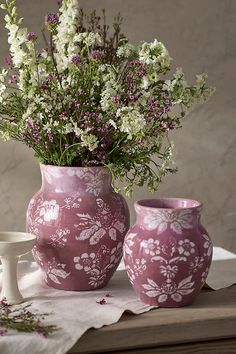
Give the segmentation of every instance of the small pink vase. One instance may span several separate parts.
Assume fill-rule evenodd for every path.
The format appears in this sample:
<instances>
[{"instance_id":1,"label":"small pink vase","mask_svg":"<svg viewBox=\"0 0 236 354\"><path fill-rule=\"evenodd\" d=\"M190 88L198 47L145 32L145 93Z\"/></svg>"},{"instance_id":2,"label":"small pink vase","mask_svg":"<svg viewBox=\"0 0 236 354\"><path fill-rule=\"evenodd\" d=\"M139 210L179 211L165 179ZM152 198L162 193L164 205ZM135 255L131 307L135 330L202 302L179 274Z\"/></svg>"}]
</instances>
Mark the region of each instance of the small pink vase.
<instances>
[{"instance_id":1,"label":"small pink vase","mask_svg":"<svg viewBox=\"0 0 236 354\"><path fill-rule=\"evenodd\" d=\"M199 202L193 200L173 198L161 198L163 199L143 200L135 203L135 207L137 218L136 224L131 228L126 236L124 244L124 259L129 279L135 291L142 301L150 305L161 307L181 307L192 303L204 284L208 273L212 258L212 243L207 232L200 223L200 217L202 206Z\"/></svg>"},{"instance_id":2,"label":"small pink vase","mask_svg":"<svg viewBox=\"0 0 236 354\"><path fill-rule=\"evenodd\" d=\"M123 197L112 190L110 172L104 167L81 168L77 167L61 167L46 165L41 165L42 181L42 186L40 190L30 201L27 213L27 230L37 236L37 243L33 250L33 256L43 272L44 278L47 284L52 287L64 290L91 290L104 287L112 276L118 266L122 256L123 242L129 226L129 213L127 205Z\"/></svg>"}]
</instances>

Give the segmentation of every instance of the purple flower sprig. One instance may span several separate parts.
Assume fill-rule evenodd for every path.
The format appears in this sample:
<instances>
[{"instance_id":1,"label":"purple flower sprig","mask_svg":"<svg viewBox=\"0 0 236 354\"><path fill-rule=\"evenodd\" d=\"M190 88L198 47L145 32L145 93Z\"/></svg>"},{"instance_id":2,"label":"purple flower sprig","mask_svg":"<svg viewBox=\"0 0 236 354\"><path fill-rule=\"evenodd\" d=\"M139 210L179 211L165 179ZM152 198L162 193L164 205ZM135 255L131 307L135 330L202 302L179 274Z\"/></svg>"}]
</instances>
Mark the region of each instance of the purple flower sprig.
<instances>
[{"instance_id":1,"label":"purple flower sprig","mask_svg":"<svg viewBox=\"0 0 236 354\"><path fill-rule=\"evenodd\" d=\"M104 298L110 298L114 297L114 296L108 293L103 298L96 301L97 304L104 305L108 304L107 300Z\"/></svg>"},{"instance_id":2,"label":"purple flower sprig","mask_svg":"<svg viewBox=\"0 0 236 354\"><path fill-rule=\"evenodd\" d=\"M35 33L33 32L29 32L27 35L27 40L30 41L35 42L37 39L37 37Z\"/></svg>"},{"instance_id":3,"label":"purple flower sprig","mask_svg":"<svg viewBox=\"0 0 236 354\"><path fill-rule=\"evenodd\" d=\"M45 17L45 24L49 31L54 32L56 28L59 23L59 18L58 14L54 13L48 13Z\"/></svg>"},{"instance_id":4,"label":"purple flower sprig","mask_svg":"<svg viewBox=\"0 0 236 354\"><path fill-rule=\"evenodd\" d=\"M95 302L98 304L103 305L107 304L107 302L104 298Z\"/></svg>"},{"instance_id":5,"label":"purple flower sprig","mask_svg":"<svg viewBox=\"0 0 236 354\"><path fill-rule=\"evenodd\" d=\"M13 62L12 57L13 56L9 55L5 57L4 62L5 64L11 67L13 66Z\"/></svg>"},{"instance_id":6,"label":"purple flower sprig","mask_svg":"<svg viewBox=\"0 0 236 354\"><path fill-rule=\"evenodd\" d=\"M35 314L28 309L32 305L17 306L9 305L4 298L0 303L0 336L6 336L9 329L15 330L19 332L32 333L36 333L41 335L45 338L52 334L59 329L56 325L43 325L42 321L49 313L39 314Z\"/></svg>"}]
</instances>

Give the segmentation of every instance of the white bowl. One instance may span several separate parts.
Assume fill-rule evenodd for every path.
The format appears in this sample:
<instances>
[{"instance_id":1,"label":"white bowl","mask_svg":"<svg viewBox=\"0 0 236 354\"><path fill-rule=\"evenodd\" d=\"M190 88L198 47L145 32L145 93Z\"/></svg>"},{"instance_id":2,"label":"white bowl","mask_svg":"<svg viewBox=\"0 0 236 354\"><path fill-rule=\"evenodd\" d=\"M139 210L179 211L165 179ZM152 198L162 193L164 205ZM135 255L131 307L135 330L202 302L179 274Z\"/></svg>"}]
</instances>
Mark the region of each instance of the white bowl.
<instances>
[{"instance_id":1,"label":"white bowl","mask_svg":"<svg viewBox=\"0 0 236 354\"><path fill-rule=\"evenodd\" d=\"M0 256L11 255L20 256L30 252L34 245L36 240L36 236L32 234L20 232L0 232Z\"/></svg>"}]
</instances>

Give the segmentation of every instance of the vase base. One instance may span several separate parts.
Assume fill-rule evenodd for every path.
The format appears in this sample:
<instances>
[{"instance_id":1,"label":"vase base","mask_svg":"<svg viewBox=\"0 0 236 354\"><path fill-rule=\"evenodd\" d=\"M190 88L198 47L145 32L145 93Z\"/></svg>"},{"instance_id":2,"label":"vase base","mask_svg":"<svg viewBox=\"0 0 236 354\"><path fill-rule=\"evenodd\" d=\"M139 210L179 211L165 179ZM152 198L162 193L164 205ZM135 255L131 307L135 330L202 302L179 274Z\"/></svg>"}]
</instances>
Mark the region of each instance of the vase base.
<instances>
[{"instance_id":1,"label":"vase base","mask_svg":"<svg viewBox=\"0 0 236 354\"><path fill-rule=\"evenodd\" d=\"M144 296L141 294L139 293L137 294L143 303L150 305L148 306L152 306L160 308L178 308L192 305L193 304L198 293L194 295L194 297L190 299L187 300L189 301L176 302L168 301L160 303L157 299L153 298L148 299Z\"/></svg>"},{"instance_id":2,"label":"vase base","mask_svg":"<svg viewBox=\"0 0 236 354\"><path fill-rule=\"evenodd\" d=\"M82 292L91 291L95 291L103 288L106 287L109 282L110 279L109 279L105 282L95 287L96 286L91 286L87 284L83 286L79 285L71 284L56 284L52 282L47 281L43 276L42 279L43 283L44 283L51 288L57 289L58 290L67 291Z\"/></svg>"}]
</instances>

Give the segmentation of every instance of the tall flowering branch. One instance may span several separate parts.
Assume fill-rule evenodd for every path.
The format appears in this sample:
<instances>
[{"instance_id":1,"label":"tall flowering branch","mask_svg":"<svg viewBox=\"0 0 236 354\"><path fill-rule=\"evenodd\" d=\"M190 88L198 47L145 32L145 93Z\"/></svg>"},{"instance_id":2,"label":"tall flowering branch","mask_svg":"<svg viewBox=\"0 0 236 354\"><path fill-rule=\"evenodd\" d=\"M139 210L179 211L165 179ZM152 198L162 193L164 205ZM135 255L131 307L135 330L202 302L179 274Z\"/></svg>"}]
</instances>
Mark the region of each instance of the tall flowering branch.
<instances>
[{"instance_id":1,"label":"tall flowering branch","mask_svg":"<svg viewBox=\"0 0 236 354\"><path fill-rule=\"evenodd\" d=\"M165 174L176 170L171 167L173 145L170 140L171 131L181 127L183 118L196 104L205 102L214 90L206 85L206 74L198 75L193 86L187 83L182 69L177 69L173 76L169 75L172 60L166 47L156 39L150 43L143 42L137 45L131 45L121 31L122 18L118 15L114 21L112 35L105 21L105 12L99 17L94 10L88 17L79 7L78 0L63 0L58 13L50 13L45 16L45 25L50 37L49 48L39 51L37 47L37 35L21 27L22 20L17 17L16 0L6 0L2 7L7 13L5 19L9 34L10 54L5 61L9 68L0 70L0 134L5 139L15 139L22 142L34 150L36 157L41 163L64 166L93 166L102 165L109 168L114 177L124 181L126 193L130 194L134 185L142 186L146 183L151 191L155 190Z\"/></svg>"},{"instance_id":2,"label":"tall flowering branch","mask_svg":"<svg viewBox=\"0 0 236 354\"><path fill-rule=\"evenodd\" d=\"M1 5L2 9L6 10L7 13L5 17L6 27L9 31L8 42L10 46L10 51L13 63L17 68L21 67L25 61L29 59L27 55L26 48L23 48L23 46L27 41L27 28L20 28L20 24L21 24L23 19L18 19L17 12L14 1L7 0L6 3Z\"/></svg>"},{"instance_id":3,"label":"tall flowering branch","mask_svg":"<svg viewBox=\"0 0 236 354\"><path fill-rule=\"evenodd\" d=\"M72 58L79 53L79 49L76 44L77 36L77 27L79 11L79 4L78 0L64 0L60 9L59 23L57 27L57 32L54 39L55 41L57 65L60 72L68 68L72 63Z\"/></svg>"}]
</instances>

